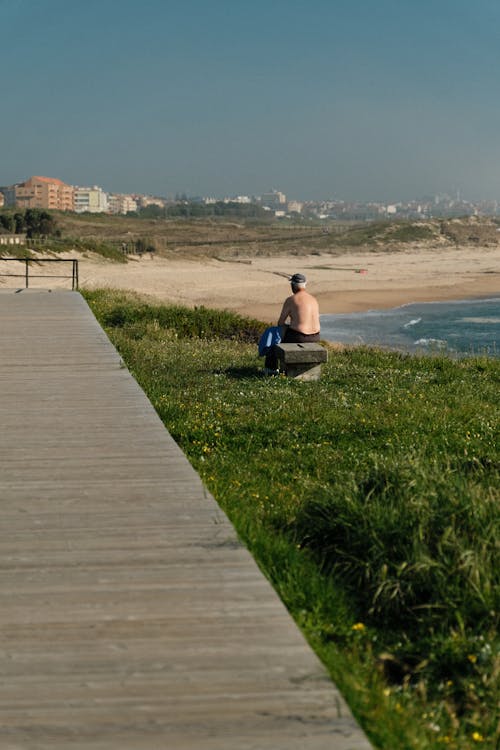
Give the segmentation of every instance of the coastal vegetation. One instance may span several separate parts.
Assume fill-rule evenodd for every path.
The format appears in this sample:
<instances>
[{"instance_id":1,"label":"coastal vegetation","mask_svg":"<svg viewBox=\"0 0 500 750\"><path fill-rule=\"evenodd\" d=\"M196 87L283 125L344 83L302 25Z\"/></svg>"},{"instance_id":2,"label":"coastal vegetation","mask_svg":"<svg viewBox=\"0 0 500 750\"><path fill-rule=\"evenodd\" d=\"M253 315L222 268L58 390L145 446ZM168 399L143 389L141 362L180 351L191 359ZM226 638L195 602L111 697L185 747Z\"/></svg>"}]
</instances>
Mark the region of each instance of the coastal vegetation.
<instances>
[{"instance_id":1,"label":"coastal vegetation","mask_svg":"<svg viewBox=\"0 0 500 750\"><path fill-rule=\"evenodd\" d=\"M25 234L28 238L51 237L55 237L59 236L56 219L52 213L46 210L34 209L10 211L7 210L0 211L0 232L5 232L13 234Z\"/></svg>"},{"instance_id":2,"label":"coastal vegetation","mask_svg":"<svg viewBox=\"0 0 500 750\"><path fill-rule=\"evenodd\" d=\"M500 740L498 717L500 658L498 634L499 576L499 401L500 361L483 357L454 360L441 356L417 357L363 347L332 352L319 382L298 382L283 377L263 378L255 344L263 324L227 312L158 305L129 292L98 290L85 292L86 299L169 430L228 516L338 685L375 746L383 750L496 749Z\"/></svg>"},{"instance_id":3,"label":"coastal vegetation","mask_svg":"<svg viewBox=\"0 0 500 750\"><path fill-rule=\"evenodd\" d=\"M114 244L107 242L102 238L94 238L88 237L84 239L63 236L58 218L60 212L38 209L27 209L23 210L0 210L0 233L23 235L26 243L22 245L6 245L0 246L0 255L7 255L12 256L14 248L16 257L36 257L36 251L49 254L74 251L99 255L109 260L125 262L123 255Z\"/></svg>"},{"instance_id":4,"label":"coastal vegetation","mask_svg":"<svg viewBox=\"0 0 500 750\"><path fill-rule=\"evenodd\" d=\"M162 255L181 257L224 256L228 257L268 255L341 254L346 250L356 249L381 252L393 252L416 244L438 248L473 244L479 246L497 245L499 240L498 225L491 218L471 217L443 220L439 219L419 220L384 219L377 221L354 221L306 219L302 217L276 218L268 211L262 216L245 215L242 208L238 214L230 215L231 204L227 204L227 213L215 213L218 204L212 204L212 215L196 215L194 211L185 216L174 215L150 216L145 212L139 216L122 216L59 214L57 218L62 237L105 242L119 248L125 243L133 243L141 239Z\"/></svg>"},{"instance_id":5,"label":"coastal vegetation","mask_svg":"<svg viewBox=\"0 0 500 750\"><path fill-rule=\"evenodd\" d=\"M137 217L146 219L151 218L155 219L182 218L232 217L242 219L255 219L269 221L273 215L261 206L255 203L243 203L232 201L216 201L209 203L205 203L198 201L180 200L164 207L153 204L138 210Z\"/></svg>"},{"instance_id":6,"label":"coastal vegetation","mask_svg":"<svg viewBox=\"0 0 500 750\"><path fill-rule=\"evenodd\" d=\"M0 209L0 231L26 234L28 252L58 253L72 251L100 255L109 260L125 262L127 256L151 252L167 257L199 258L204 257L230 258L279 255L327 254L337 256L354 249L365 251L394 252L415 245L435 248L474 245L478 247L497 245L499 240L498 225L493 219L474 217L459 219L400 220L390 219L369 222L313 219L296 216L279 218L253 204L214 203L205 207L201 204L178 203L164 209L154 206L132 215L82 214L34 209L20 210Z\"/></svg>"}]
</instances>

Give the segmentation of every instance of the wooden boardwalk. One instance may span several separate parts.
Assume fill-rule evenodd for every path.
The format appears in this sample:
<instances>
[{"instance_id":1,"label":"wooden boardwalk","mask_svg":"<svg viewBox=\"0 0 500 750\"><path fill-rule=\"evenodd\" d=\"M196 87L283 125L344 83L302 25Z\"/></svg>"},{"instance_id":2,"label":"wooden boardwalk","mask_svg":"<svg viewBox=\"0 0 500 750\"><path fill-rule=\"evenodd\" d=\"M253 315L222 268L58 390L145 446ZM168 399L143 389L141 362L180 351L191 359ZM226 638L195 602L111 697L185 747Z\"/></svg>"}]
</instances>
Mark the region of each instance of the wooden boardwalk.
<instances>
[{"instance_id":1,"label":"wooden boardwalk","mask_svg":"<svg viewBox=\"0 0 500 750\"><path fill-rule=\"evenodd\" d=\"M0 749L9 750L369 750L370 746L339 694L248 552L239 544L235 532L157 416L146 397L126 369L81 296L77 292L2 289L0 301Z\"/></svg>"}]
</instances>

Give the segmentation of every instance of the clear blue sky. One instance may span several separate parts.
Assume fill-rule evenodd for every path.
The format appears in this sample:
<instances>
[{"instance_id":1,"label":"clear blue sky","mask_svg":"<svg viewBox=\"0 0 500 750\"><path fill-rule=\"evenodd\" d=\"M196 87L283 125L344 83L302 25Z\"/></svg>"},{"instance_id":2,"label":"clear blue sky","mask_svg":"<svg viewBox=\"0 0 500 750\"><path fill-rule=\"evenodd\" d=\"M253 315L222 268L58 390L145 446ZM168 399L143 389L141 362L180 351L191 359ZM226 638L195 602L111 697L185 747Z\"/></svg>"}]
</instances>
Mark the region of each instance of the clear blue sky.
<instances>
[{"instance_id":1,"label":"clear blue sky","mask_svg":"<svg viewBox=\"0 0 500 750\"><path fill-rule=\"evenodd\" d=\"M84 0L0 0L2 92L0 184L10 184L36 174L58 177L74 185L98 184L108 191L222 196L260 193L274 187L297 199L337 198L390 201L458 190L469 199L500 199L500 3L496 0L258 0L249 3L238 0Z\"/></svg>"}]
</instances>

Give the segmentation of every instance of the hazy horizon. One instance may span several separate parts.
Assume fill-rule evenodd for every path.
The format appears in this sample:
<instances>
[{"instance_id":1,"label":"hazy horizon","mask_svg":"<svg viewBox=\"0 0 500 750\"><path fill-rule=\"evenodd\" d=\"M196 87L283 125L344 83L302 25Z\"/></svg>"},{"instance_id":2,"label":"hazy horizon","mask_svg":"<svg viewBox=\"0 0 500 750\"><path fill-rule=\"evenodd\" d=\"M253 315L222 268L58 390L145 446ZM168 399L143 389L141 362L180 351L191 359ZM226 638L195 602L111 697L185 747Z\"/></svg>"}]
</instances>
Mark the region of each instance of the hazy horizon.
<instances>
[{"instance_id":1,"label":"hazy horizon","mask_svg":"<svg viewBox=\"0 0 500 750\"><path fill-rule=\"evenodd\" d=\"M188 5L159 0L107 2L92 0L72 7L62 0L47 0L36 7L28 0L0 0L0 19L4 33L1 55L6 82L0 135L3 145L0 167L0 184L11 184L37 174L57 177L71 184L98 185L111 192L229 196L258 195L273 188L301 200L334 199L389 202L404 201L438 193L457 193L471 201L500 199L500 180L498 176L500 104L494 93L500 57L496 34L500 19L500 7L491 0L479 0L474 6L464 0L402 4L393 0L367 2L279 0L238 5L228 0L193 1Z\"/></svg>"}]
</instances>

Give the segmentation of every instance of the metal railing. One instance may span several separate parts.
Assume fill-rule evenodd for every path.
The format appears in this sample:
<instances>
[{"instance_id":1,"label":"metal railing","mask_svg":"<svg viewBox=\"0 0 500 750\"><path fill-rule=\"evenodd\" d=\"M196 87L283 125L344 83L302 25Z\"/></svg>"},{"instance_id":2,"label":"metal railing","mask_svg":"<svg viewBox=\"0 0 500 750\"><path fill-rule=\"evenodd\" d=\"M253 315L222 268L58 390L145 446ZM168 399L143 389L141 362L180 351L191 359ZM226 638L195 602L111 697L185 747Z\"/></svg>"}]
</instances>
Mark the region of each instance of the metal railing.
<instances>
[{"instance_id":1,"label":"metal railing","mask_svg":"<svg viewBox=\"0 0 500 750\"><path fill-rule=\"evenodd\" d=\"M72 271L71 275L52 274L39 274L31 273L31 278L47 278L72 279L72 290L78 290L79 282L78 259L43 259L2 257L0 254L0 264L4 262L10 262L14 261L18 263L25 263L25 269L23 274L15 274L0 273L0 277L25 278L25 288L29 288L30 270L30 264L40 265L46 263L72 263Z\"/></svg>"}]
</instances>

